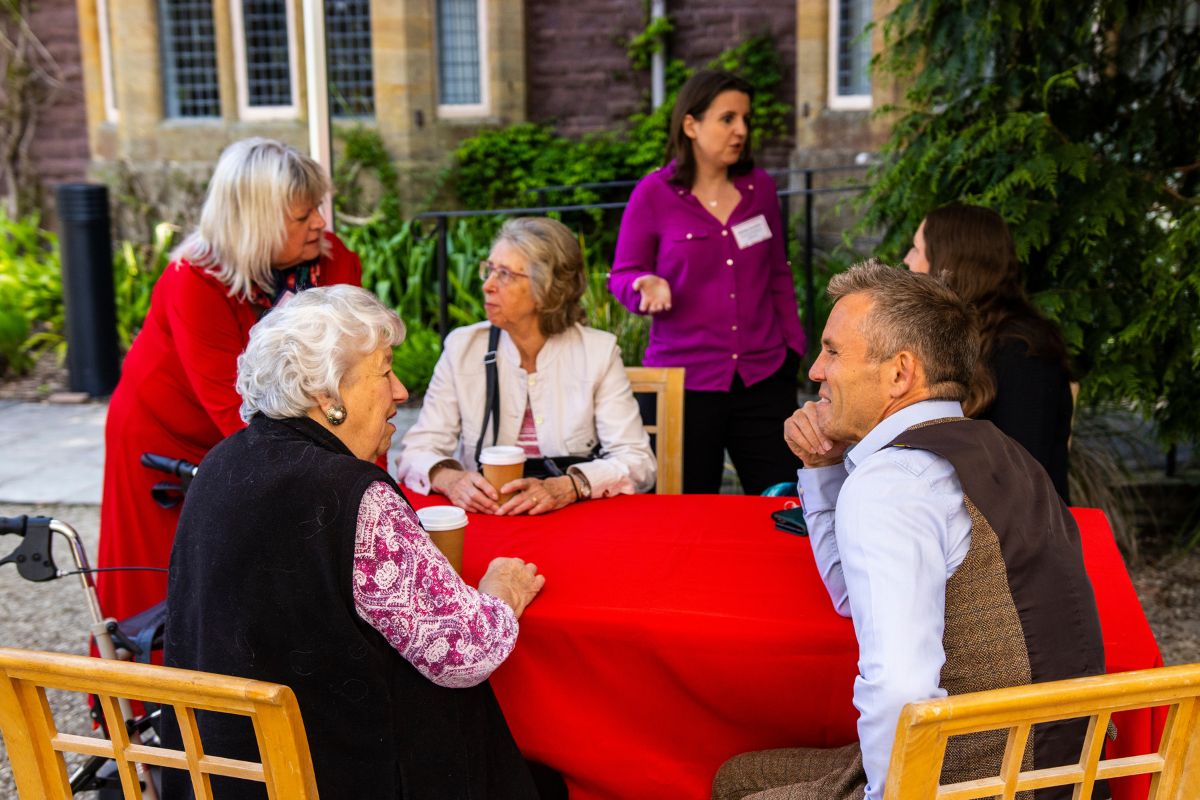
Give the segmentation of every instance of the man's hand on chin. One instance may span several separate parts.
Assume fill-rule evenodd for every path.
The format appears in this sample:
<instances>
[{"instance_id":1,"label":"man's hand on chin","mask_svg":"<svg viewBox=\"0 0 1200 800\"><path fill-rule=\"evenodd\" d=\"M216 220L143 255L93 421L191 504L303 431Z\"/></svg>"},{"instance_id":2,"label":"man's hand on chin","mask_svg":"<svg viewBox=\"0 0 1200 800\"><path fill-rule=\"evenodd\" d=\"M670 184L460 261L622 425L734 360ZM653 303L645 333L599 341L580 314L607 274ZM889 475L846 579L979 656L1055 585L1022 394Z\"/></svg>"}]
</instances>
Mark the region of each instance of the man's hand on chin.
<instances>
[{"instance_id":1,"label":"man's hand on chin","mask_svg":"<svg viewBox=\"0 0 1200 800\"><path fill-rule=\"evenodd\" d=\"M785 422L784 431L785 441L796 456L801 459L807 469L834 465L840 463L851 443L836 441L825 434L833 408L828 400L823 399L817 402L808 401Z\"/></svg>"}]
</instances>

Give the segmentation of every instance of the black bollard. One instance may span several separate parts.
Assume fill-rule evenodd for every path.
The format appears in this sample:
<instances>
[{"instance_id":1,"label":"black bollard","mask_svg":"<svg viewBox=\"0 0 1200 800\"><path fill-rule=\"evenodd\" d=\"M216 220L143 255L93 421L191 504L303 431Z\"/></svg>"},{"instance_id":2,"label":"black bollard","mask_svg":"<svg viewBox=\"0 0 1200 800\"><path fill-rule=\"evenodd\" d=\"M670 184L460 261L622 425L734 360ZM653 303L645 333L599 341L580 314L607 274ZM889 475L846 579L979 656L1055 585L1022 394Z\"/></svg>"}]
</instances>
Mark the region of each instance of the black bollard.
<instances>
[{"instance_id":1,"label":"black bollard","mask_svg":"<svg viewBox=\"0 0 1200 800\"><path fill-rule=\"evenodd\" d=\"M119 376L113 270L113 250L106 185L73 183L58 186L56 195L61 231L60 235L67 342L67 357L70 390L97 396L110 394L117 384Z\"/></svg>"}]
</instances>

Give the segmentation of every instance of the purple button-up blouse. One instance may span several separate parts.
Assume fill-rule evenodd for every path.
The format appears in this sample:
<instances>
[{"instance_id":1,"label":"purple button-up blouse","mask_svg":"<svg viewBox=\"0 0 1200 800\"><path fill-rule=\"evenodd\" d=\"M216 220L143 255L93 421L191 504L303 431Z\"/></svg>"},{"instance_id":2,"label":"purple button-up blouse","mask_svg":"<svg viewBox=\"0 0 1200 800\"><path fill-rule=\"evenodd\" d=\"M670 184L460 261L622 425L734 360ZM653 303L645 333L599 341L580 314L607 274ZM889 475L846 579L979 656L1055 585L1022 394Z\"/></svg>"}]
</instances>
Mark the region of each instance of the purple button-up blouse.
<instances>
[{"instance_id":1,"label":"purple button-up blouse","mask_svg":"<svg viewBox=\"0 0 1200 800\"><path fill-rule=\"evenodd\" d=\"M763 380L781 367L788 347L802 355L805 351L805 336L799 319L791 269L786 260L780 211L774 181L759 167L733 181L742 197L725 225L707 211L689 189L668 183L674 167L669 165L643 178L635 187L623 216L609 286L618 300L636 314L641 294L631 286L638 277L649 273L663 278L671 285L672 309L653 315L644 365L686 368L685 387L691 390L729 390L735 371L747 386ZM761 215L770 229L770 239L740 248L733 227Z\"/></svg>"}]
</instances>

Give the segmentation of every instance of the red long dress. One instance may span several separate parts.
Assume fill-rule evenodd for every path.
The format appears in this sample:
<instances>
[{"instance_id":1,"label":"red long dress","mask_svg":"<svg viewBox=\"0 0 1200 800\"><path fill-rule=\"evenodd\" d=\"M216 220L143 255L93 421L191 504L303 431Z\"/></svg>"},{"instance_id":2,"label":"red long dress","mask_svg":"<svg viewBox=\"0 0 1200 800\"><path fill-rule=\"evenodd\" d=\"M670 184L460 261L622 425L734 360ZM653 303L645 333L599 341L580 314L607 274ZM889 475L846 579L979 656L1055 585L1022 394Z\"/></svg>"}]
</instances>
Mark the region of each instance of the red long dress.
<instances>
[{"instance_id":1,"label":"red long dress","mask_svg":"<svg viewBox=\"0 0 1200 800\"><path fill-rule=\"evenodd\" d=\"M171 263L157 282L146 321L124 361L121 379L112 397L106 421L105 462L98 561L100 567L137 566L167 567L181 508L163 509L151 499L151 486L170 477L140 465L141 453L150 452L199 463L210 448L245 425L238 416L241 399L235 390L236 360L248 342L249 330L265 310L263 306L229 296L229 289L207 272L182 261ZM166 572L124 571L97 574L97 589L104 614L121 620L166 598ZM332 249L319 265L319 285L361 284L361 260L334 235L326 233Z\"/></svg>"}]
</instances>

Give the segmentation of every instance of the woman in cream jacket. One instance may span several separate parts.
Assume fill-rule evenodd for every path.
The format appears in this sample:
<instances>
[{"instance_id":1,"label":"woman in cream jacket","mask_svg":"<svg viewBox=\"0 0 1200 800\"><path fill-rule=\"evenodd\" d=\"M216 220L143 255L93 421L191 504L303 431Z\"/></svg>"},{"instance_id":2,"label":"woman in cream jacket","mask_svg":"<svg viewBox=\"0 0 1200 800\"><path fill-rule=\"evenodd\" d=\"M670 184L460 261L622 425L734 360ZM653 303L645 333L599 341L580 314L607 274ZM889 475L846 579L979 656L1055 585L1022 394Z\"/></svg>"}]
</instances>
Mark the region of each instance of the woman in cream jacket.
<instances>
[{"instance_id":1,"label":"woman in cream jacket","mask_svg":"<svg viewBox=\"0 0 1200 800\"><path fill-rule=\"evenodd\" d=\"M422 493L439 492L467 511L505 514L544 513L581 500L648 491L655 483L655 460L613 335L581 325L584 315L579 303L586 282L578 241L563 224L548 218L519 218L504 224L481 270L488 321L454 330L447 339L417 421L403 439L398 475L407 486ZM494 442L489 421L482 444L522 445L529 460L561 456L594 457L571 466L559 477L517 479L502 489L515 495L501 506L496 490L480 475L474 452L484 426L487 380L484 362L491 326L501 329L495 357L499 389L499 430Z\"/></svg>"}]
</instances>

